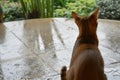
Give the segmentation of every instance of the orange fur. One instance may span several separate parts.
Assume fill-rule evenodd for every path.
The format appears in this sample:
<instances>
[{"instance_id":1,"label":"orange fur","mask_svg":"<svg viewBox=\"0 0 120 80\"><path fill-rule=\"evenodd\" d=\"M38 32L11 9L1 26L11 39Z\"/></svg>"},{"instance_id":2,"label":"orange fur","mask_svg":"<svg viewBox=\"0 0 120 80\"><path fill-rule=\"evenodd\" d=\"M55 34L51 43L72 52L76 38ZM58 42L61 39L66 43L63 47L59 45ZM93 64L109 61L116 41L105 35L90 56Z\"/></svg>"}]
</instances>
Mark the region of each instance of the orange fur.
<instances>
[{"instance_id":1,"label":"orange fur","mask_svg":"<svg viewBox=\"0 0 120 80\"><path fill-rule=\"evenodd\" d=\"M67 72L65 67L62 68L61 73L62 77L61 75L61 80L107 80L106 76L104 72L104 62L100 52L98 48L98 40L96 32L97 30L97 23L98 25L97 21L98 13L99 9L97 8L93 13L93 14L87 17L82 18L78 16L75 12L72 12L72 14L73 18L74 18L79 30L79 35L74 46L74 47L71 60L70 65L70 67L68 71Z\"/></svg>"}]
</instances>

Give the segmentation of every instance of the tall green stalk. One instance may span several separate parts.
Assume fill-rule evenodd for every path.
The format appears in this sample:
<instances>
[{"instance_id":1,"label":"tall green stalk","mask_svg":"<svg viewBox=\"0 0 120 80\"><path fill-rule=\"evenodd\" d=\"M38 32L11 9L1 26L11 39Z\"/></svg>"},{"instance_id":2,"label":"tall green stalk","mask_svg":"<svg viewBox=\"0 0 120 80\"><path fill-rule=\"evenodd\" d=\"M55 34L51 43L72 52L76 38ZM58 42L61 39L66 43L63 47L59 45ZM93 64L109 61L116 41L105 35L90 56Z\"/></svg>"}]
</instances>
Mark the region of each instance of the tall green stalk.
<instances>
[{"instance_id":1,"label":"tall green stalk","mask_svg":"<svg viewBox=\"0 0 120 80\"><path fill-rule=\"evenodd\" d=\"M22 6L23 11L25 16L25 18L29 19L32 18L40 18L53 17L53 8L54 0L20 0L20 2Z\"/></svg>"}]
</instances>

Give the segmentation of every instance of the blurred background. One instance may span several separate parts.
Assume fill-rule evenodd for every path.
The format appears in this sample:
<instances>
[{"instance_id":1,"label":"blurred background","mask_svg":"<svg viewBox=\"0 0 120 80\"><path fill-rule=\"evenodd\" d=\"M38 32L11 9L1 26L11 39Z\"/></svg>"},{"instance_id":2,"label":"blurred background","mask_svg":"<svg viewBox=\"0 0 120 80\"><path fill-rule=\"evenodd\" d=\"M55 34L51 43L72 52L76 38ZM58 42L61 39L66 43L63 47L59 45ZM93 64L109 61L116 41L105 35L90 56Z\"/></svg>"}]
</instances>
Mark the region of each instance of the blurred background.
<instances>
[{"instance_id":1,"label":"blurred background","mask_svg":"<svg viewBox=\"0 0 120 80\"><path fill-rule=\"evenodd\" d=\"M60 17L71 18L71 12L74 11L81 15L81 16L85 16L90 14L96 7L99 7L100 9L99 18L104 19L109 19L120 20L120 0L0 0L0 19L3 19L4 22L9 21L21 20L25 19L42 18Z\"/></svg>"}]
</instances>

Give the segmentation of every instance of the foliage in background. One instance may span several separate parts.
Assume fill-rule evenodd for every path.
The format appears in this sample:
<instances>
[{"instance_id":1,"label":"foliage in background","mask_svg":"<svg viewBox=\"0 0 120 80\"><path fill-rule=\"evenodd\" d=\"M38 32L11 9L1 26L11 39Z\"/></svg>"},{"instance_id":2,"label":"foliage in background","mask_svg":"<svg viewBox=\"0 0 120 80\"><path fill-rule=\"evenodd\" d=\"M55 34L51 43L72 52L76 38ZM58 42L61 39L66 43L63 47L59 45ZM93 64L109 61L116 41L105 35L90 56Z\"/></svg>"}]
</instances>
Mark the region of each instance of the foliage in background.
<instances>
[{"instance_id":1,"label":"foliage in background","mask_svg":"<svg viewBox=\"0 0 120 80\"><path fill-rule=\"evenodd\" d=\"M21 3L25 18L29 19L34 18L42 18L49 17L53 17L53 2L54 4L53 0L20 0L20 4Z\"/></svg>"},{"instance_id":2,"label":"foliage in background","mask_svg":"<svg viewBox=\"0 0 120 80\"><path fill-rule=\"evenodd\" d=\"M96 7L95 1L93 0L77 0L73 2L67 2L64 8L63 6L61 9L56 9L54 14L57 18L58 16L61 17L71 17L71 12L74 11L81 15L82 16L86 16L90 14Z\"/></svg>"},{"instance_id":3,"label":"foliage in background","mask_svg":"<svg viewBox=\"0 0 120 80\"><path fill-rule=\"evenodd\" d=\"M0 5L0 23L3 22L3 10L1 4Z\"/></svg>"},{"instance_id":4,"label":"foliage in background","mask_svg":"<svg viewBox=\"0 0 120 80\"><path fill-rule=\"evenodd\" d=\"M120 20L120 0L97 0L96 2L100 9L100 11L99 18L106 19L115 19Z\"/></svg>"},{"instance_id":5,"label":"foliage in background","mask_svg":"<svg viewBox=\"0 0 120 80\"><path fill-rule=\"evenodd\" d=\"M96 7L96 3L98 7L99 5L100 11L99 18L101 18L116 19L120 20L120 0L7 0L7 2L4 0L0 0L0 2L2 5L2 6L4 13L4 21L10 21L22 19L38 18L41 17L39 18L50 17L71 17L71 12L74 11L81 15L82 16L89 15L89 13L91 13ZM22 6L20 4L21 2Z\"/></svg>"},{"instance_id":6,"label":"foliage in background","mask_svg":"<svg viewBox=\"0 0 120 80\"><path fill-rule=\"evenodd\" d=\"M7 2L5 3L4 4L4 8L3 6L4 14L4 21L10 21L17 20L24 19L23 12L21 7L20 4L16 3L17 4L13 3Z\"/></svg>"},{"instance_id":7,"label":"foliage in background","mask_svg":"<svg viewBox=\"0 0 120 80\"><path fill-rule=\"evenodd\" d=\"M11 2L18 2L18 0L8 0Z\"/></svg>"},{"instance_id":8,"label":"foliage in background","mask_svg":"<svg viewBox=\"0 0 120 80\"><path fill-rule=\"evenodd\" d=\"M54 0L54 9L58 9L62 8L66 6L66 3L71 2L75 2L77 0Z\"/></svg>"}]
</instances>

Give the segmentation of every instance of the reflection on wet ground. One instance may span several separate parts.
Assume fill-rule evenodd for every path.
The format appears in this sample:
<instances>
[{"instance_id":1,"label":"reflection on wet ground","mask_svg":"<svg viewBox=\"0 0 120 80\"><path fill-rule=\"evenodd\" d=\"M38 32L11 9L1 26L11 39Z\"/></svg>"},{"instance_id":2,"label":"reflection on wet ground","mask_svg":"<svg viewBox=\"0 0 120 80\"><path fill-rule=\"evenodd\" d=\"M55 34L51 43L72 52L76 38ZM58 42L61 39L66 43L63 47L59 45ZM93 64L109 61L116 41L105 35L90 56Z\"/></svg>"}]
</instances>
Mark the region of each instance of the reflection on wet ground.
<instances>
[{"instance_id":1,"label":"reflection on wet ground","mask_svg":"<svg viewBox=\"0 0 120 80\"><path fill-rule=\"evenodd\" d=\"M69 63L72 51L73 46L78 33L77 27L76 26L73 20L69 20L62 18L57 18L53 19L40 19L21 21L9 22L2 24L0 24L0 80L60 80L59 73L60 75L60 70L63 65L69 65ZM105 63L105 71L108 77L108 80L119 80L120 78L120 29L120 21L103 20L99 20L98 31L97 33L99 38L99 47L103 56Z\"/></svg>"}]
</instances>

